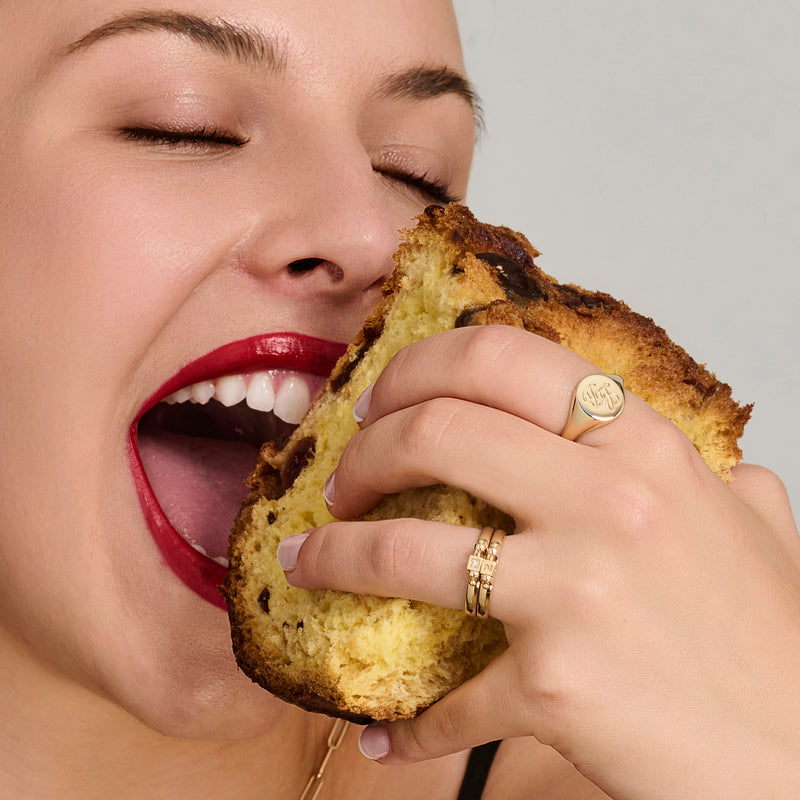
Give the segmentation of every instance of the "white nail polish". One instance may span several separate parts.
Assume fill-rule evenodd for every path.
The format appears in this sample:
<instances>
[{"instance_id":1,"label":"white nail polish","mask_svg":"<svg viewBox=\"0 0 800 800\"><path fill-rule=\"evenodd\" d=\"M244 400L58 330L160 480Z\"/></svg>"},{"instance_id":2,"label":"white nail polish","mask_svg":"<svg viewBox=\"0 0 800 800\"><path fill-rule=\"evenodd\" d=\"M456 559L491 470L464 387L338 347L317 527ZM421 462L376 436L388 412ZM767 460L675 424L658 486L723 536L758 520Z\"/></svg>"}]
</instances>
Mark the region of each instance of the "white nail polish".
<instances>
[{"instance_id":1,"label":"white nail polish","mask_svg":"<svg viewBox=\"0 0 800 800\"><path fill-rule=\"evenodd\" d=\"M334 470L325 482L323 490L323 496L326 503L330 508L334 504L335 498L335 480L336 470Z\"/></svg>"},{"instance_id":2,"label":"white nail polish","mask_svg":"<svg viewBox=\"0 0 800 800\"><path fill-rule=\"evenodd\" d=\"M365 420L369 410L372 395L375 383L371 383L361 394L354 403L352 411L355 420L359 425Z\"/></svg>"}]
</instances>

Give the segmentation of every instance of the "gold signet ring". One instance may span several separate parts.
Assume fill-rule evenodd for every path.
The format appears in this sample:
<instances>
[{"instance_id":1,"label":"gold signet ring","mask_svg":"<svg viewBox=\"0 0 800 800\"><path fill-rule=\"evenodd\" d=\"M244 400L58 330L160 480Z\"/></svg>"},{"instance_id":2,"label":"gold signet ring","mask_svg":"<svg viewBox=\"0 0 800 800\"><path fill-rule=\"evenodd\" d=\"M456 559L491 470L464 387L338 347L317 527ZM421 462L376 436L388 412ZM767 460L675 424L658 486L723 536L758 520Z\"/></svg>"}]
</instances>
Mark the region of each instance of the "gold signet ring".
<instances>
[{"instance_id":1,"label":"gold signet ring","mask_svg":"<svg viewBox=\"0 0 800 800\"><path fill-rule=\"evenodd\" d=\"M625 403L623 380L619 375L593 374L581 379L575 390L568 420L561 434L563 438L572 441L589 431L612 422L622 411Z\"/></svg>"}]
</instances>

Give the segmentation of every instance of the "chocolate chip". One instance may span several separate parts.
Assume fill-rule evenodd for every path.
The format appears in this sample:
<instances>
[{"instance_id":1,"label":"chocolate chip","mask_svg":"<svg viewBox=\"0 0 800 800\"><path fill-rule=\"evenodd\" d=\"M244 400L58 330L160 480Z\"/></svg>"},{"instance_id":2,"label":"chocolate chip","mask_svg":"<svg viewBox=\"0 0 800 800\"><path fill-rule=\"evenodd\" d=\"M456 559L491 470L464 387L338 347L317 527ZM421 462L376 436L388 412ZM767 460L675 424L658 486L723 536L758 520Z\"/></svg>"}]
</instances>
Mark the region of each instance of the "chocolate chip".
<instances>
[{"instance_id":1,"label":"chocolate chip","mask_svg":"<svg viewBox=\"0 0 800 800\"><path fill-rule=\"evenodd\" d=\"M258 602L260 607L266 614L270 613L269 605L270 597L270 593L268 587L264 587L258 598Z\"/></svg>"},{"instance_id":2,"label":"chocolate chip","mask_svg":"<svg viewBox=\"0 0 800 800\"><path fill-rule=\"evenodd\" d=\"M430 218L433 218L441 215L445 211L444 207L440 204L429 204L424 210L424 215Z\"/></svg>"},{"instance_id":3,"label":"chocolate chip","mask_svg":"<svg viewBox=\"0 0 800 800\"><path fill-rule=\"evenodd\" d=\"M339 391L346 383L363 355L360 351L353 360L345 364L331 379L331 389L334 393Z\"/></svg>"},{"instance_id":4,"label":"chocolate chip","mask_svg":"<svg viewBox=\"0 0 800 800\"><path fill-rule=\"evenodd\" d=\"M541 288L520 263L505 256L494 253L476 253L477 257L498 269L500 281L504 289L532 300L547 299Z\"/></svg>"},{"instance_id":5,"label":"chocolate chip","mask_svg":"<svg viewBox=\"0 0 800 800\"><path fill-rule=\"evenodd\" d=\"M315 451L315 439L312 437L305 437L298 442L282 470L281 475L284 492L288 490L293 484L300 473L314 457Z\"/></svg>"},{"instance_id":6,"label":"chocolate chip","mask_svg":"<svg viewBox=\"0 0 800 800\"><path fill-rule=\"evenodd\" d=\"M487 310L488 306L474 306L466 308L459 314L455 321L454 326L456 328L468 327L474 324L474 321L477 315Z\"/></svg>"},{"instance_id":7,"label":"chocolate chip","mask_svg":"<svg viewBox=\"0 0 800 800\"><path fill-rule=\"evenodd\" d=\"M343 365L331 378L331 390L336 393L344 386L349 379L357 365L361 362L370 348L379 337L383 331L383 319L378 320L371 320L365 325L360 334L360 343L357 339L357 349L355 354L351 360Z\"/></svg>"},{"instance_id":8,"label":"chocolate chip","mask_svg":"<svg viewBox=\"0 0 800 800\"><path fill-rule=\"evenodd\" d=\"M566 284L558 284L557 288L562 294L561 300L564 305L572 309L586 308L590 309L603 307L604 304L603 297L597 293L587 292L577 287Z\"/></svg>"}]
</instances>

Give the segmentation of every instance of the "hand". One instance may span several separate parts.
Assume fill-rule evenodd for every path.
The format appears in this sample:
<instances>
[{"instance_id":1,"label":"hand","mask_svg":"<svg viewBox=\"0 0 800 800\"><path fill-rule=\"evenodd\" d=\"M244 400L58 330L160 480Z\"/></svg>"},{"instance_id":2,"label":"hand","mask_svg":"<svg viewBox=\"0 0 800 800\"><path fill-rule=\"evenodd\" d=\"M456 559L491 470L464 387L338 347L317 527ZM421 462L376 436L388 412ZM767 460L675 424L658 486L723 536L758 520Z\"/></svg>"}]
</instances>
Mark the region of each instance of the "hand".
<instances>
[{"instance_id":1,"label":"hand","mask_svg":"<svg viewBox=\"0 0 800 800\"><path fill-rule=\"evenodd\" d=\"M615 798L800 797L800 542L782 486L768 471L740 465L730 486L711 473L679 429L630 393L621 417L571 443L560 437L576 382L597 369L565 349L518 329L490 326L448 332L406 348L393 359L375 385L361 429L345 450L330 488L333 514L343 520L365 512L387 493L442 482L462 487L512 515L517 531L504 542L489 611L504 623L510 645L489 667L416 718L368 729L364 742L383 763L405 763L452 753L491 739L531 735L555 748L591 780ZM478 532L423 521L393 520L380 522L338 522L313 531L300 550L290 581L297 586L406 597L462 609L466 584L465 564Z\"/></svg>"}]
</instances>

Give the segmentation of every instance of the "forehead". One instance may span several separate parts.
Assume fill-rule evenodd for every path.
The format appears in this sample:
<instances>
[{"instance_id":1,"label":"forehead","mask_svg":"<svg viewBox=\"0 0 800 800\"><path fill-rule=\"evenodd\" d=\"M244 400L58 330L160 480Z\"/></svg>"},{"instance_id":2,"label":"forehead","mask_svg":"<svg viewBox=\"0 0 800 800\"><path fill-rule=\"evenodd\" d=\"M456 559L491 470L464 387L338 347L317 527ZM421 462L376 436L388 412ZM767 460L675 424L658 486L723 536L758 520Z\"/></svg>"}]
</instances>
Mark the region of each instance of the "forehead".
<instances>
[{"instance_id":1,"label":"forehead","mask_svg":"<svg viewBox=\"0 0 800 800\"><path fill-rule=\"evenodd\" d=\"M391 70L414 64L447 65L461 70L462 60L454 13L450 2L443 0L294 0L290 2L270 0L150 0L132 5L129 0L59 0L55 11L51 0L18 0L0 4L1 55L3 74L10 80L43 72L77 41L91 42L96 31L125 36L158 32L143 26L114 29L114 20L178 13L211 21L221 21L266 36L271 42L279 44L287 66L301 69L346 72L364 76L383 70Z\"/></svg>"}]
</instances>

